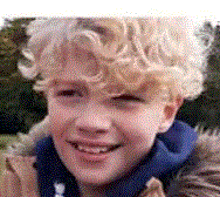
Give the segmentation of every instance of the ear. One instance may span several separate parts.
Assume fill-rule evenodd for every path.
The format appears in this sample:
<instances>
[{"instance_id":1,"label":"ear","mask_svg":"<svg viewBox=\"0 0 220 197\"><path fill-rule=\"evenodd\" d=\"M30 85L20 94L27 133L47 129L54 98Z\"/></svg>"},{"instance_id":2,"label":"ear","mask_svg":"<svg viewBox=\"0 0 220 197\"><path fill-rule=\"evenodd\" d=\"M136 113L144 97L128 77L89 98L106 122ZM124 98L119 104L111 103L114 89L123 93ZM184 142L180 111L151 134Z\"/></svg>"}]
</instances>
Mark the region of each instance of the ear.
<instances>
[{"instance_id":1,"label":"ear","mask_svg":"<svg viewBox=\"0 0 220 197\"><path fill-rule=\"evenodd\" d=\"M164 133L170 128L173 123L177 113L179 109L182 105L183 104L184 98L178 95L178 96L173 99L165 104L163 118L161 122L161 124L159 128L159 133Z\"/></svg>"}]
</instances>

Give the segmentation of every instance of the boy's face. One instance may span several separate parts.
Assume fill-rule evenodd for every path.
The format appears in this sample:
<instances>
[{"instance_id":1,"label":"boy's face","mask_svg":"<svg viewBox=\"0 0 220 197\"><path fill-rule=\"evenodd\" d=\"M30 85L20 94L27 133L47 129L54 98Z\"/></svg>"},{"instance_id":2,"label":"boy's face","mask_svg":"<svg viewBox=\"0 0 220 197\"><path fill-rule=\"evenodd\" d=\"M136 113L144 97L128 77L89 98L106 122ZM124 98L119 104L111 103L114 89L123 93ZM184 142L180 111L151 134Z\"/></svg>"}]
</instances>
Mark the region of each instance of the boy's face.
<instances>
[{"instance_id":1,"label":"boy's face","mask_svg":"<svg viewBox=\"0 0 220 197\"><path fill-rule=\"evenodd\" d=\"M108 183L126 174L146 156L152 148L156 135L159 131L159 127L163 124L172 122L177 107L162 102L157 90L151 91L141 91L135 92L129 95L124 95L117 97L105 97L89 88L89 86L77 77L83 72L93 72L97 66L95 60L85 53L81 54L76 54L72 53L69 58L64 70L56 79L56 84L49 87L47 98L48 98L48 107L50 122L50 132L53 137L57 151L63 162L79 183L100 186ZM155 88L151 84L151 89Z\"/></svg>"}]
</instances>

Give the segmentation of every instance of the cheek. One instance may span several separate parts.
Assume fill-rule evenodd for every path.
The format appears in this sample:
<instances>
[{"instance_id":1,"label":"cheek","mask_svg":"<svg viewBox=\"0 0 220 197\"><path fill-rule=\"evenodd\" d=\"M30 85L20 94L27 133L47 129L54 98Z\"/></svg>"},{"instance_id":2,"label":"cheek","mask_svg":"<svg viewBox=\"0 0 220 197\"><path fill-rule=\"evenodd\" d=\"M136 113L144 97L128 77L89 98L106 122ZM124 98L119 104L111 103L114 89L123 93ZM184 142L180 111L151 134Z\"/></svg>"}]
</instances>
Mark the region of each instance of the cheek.
<instances>
[{"instance_id":1,"label":"cheek","mask_svg":"<svg viewBox=\"0 0 220 197\"><path fill-rule=\"evenodd\" d=\"M52 100L51 99L49 103L48 101L48 112L50 121L49 130L50 134L55 137L57 138L61 138L63 134L64 130L65 132L65 127L67 127L68 122L70 118L70 113L67 112L71 110L68 110L64 107L59 105L55 102Z\"/></svg>"},{"instance_id":2,"label":"cheek","mask_svg":"<svg viewBox=\"0 0 220 197\"><path fill-rule=\"evenodd\" d=\"M155 137L155 136L158 132L161 120L161 115L159 111L154 110L154 112L152 111L144 111L144 113L137 113L134 115L129 114L120 116L119 120L120 122L120 128L123 130L124 138L130 141L143 143L147 142L151 142Z\"/></svg>"}]
</instances>

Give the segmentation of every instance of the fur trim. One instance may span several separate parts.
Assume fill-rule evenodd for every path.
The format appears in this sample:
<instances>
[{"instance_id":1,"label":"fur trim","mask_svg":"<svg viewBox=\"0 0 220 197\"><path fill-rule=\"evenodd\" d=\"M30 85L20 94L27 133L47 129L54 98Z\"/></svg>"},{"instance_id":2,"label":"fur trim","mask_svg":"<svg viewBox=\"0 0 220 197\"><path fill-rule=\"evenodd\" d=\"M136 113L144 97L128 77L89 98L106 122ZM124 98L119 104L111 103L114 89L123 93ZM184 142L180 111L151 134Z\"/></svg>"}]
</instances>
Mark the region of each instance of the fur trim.
<instances>
[{"instance_id":1,"label":"fur trim","mask_svg":"<svg viewBox=\"0 0 220 197\"><path fill-rule=\"evenodd\" d=\"M26 134L18 133L18 142L17 142L13 144L8 147L7 154L12 155L32 156L36 155L35 154L35 147L37 142L42 139L48 136L49 134L48 130L49 122L49 117L47 116L39 123L34 125L30 130L29 134Z\"/></svg>"},{"instance_id":2,"label":"fur trim","mask_svg":"<svg viewBox=\"0 0 220 197\"><path fill-rule=\"evenodd\" d=\"M178 172L176 176L171 183L168 192L170 197L176 196L193 197L199 196L200 197L220 197L220 136L218 135L219 131L218 129L212 129L205 130L200 127L197 131L199 135L193 156L182 169Z\"/></svg>"}]
</instances>

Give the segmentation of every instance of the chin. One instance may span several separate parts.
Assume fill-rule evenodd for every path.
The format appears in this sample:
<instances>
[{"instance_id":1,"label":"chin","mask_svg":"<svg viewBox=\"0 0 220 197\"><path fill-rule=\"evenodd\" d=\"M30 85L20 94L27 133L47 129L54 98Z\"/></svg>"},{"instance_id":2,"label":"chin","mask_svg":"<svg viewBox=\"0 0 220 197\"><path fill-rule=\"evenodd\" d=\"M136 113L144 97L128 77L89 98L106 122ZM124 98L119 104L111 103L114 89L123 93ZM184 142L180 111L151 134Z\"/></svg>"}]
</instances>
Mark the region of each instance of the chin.
<instances>
[{"instance_id":1,"label":"chin","mask_svg":"<svg viewBox=\"0 0 220 197\"><path fill-rule=\"evenodd\" d=\"M118 176L111 176L113 175L109 173L105 174L102 170L101 172L96 172L98 171L93 172L90 170L83 172L73 172L74 175L78 183L79 182L88 185L100 187L100 186L107 185L114 181L117 177Z\"/></svg>"}]
</instances>

